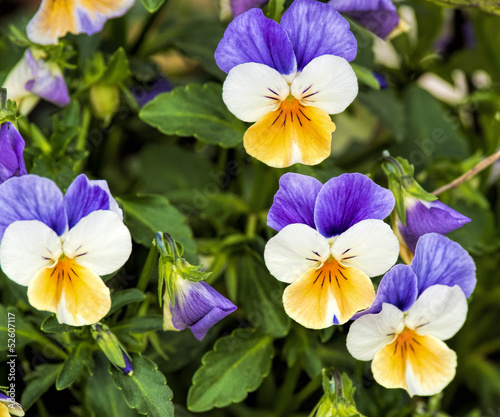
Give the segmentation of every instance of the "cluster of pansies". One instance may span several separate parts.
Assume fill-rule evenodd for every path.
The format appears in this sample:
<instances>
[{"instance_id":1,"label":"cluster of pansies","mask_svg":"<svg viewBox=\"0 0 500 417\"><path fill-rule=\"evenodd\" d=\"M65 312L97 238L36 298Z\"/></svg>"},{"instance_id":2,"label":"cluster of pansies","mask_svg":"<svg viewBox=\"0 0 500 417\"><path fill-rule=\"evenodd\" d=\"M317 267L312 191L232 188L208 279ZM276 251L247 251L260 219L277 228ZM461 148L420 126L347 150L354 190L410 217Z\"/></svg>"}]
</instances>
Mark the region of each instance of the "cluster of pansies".
<instances>
[{"instance_id":1,"label":"cluster of pansies","mask_svg":"<svg viewBox=\"0 0 500 417\"><path fill-rule=\"evenodd\" d=\"M421 226L402 236L409 236L408 246L414 238L418 243L412 247L415 255L410 265L395 265L399 251L399 242L389 226L383 221L394 209L394 197L391 192L377 185L366 176L359 174L344 174L323 184L311 177L289 173L281 177L280 186L268 215L268 226L280 232L266 244L265 261L270 271L278 280L291 284L284 290L283 301L286 314L307 328L320 329L353 320L347 339L347 349L358 360L373 360L372 369L375 380L387 388L404 388L412 395L432 395L438 393L453 379L457 362L456 355L442 341L451 338L463 325L467 311L467 299L472 293L476 283L474 262L468 253L459 245L439 233L455 230L470 220L443 204L434 202L428 210L407 210L406 223ZM384 274L376 294L369 278ZM440 222L436 227L432 227L436 219L435 207L438 207L440 219L453 219L454 224Z\"/></svg>"},{"instance_id":2,"label":"cluster of pansies","mask_svg":"<svg viewBox=\"0 0 500 417\"><path fill-rule=\"evenodd\" d=\"M429 196L424 199L401 183L405 216L394 216L393 228L384 221L398 205L392 190L381 187L364 174L346 173L323 183L310 176L287 172L280 178L279 189L268 212L267 225L278 233L265 245L264 260L273 277L288 284L282 296L285 313L307 329L322 329L351 322L346 347L355 359L370 361L375 381L387 388L405 388L410 395L432 395L441 392L453 378L457 364L456 354L443 343L460 329L467 315L467 301L476 286L475 265L467 251L443 235L462 226L471 220ZM326 4L315 0L295 0L278 23L264 15L260 8L266 1L231 3L234 16L215 52L216 63L227 75L223 87L223 101L237 118L253 124L244 133L243 144L248 154L272 167L283 168L299 163L315 166L330 156L334 123L330 116L344 111L358 95L358 80L350 62L356 58L357 42L342 11L381 37L388 37L400 21L391 1L333 0ZM35 309L54 313L60 323L72 326L91 326L92 336L115 366L129 376L133 371L132 360L116 336L101 322L111 310L111 294L105 278L125 265L132 251L132 236L124 223L123 214L106 181L89 179L84 173L76 177L64 194L52 180L28 173L23 157L24 141L11 119L0 124L0 265L7 278L26 288L29 302ZM71 101L61 66L50 60L41 45L55 44L66 34L99 32L108 18L121 16L134 4L133 0L59 1L45 0L27 28L28 37L33 43L7 77L5 86L21 114L28 115L41 98L62 107ZM160 298L164 330L180 331L189 327L197 339L202 340L213 325L236 310L236 306L204 281L209 274L185 261L182 250L168 234L158 233L152 245L159 259ZM170 91L172 85L165 79L159 79L158 91ZM0 415L9 398L0 392ZM141 107L153 97L137 97ZM377 290L371 279L383 275ZM24 415L16 402L16 415ZM406 264L396 264L400 255Z\"/></svg>"}]
</instances>

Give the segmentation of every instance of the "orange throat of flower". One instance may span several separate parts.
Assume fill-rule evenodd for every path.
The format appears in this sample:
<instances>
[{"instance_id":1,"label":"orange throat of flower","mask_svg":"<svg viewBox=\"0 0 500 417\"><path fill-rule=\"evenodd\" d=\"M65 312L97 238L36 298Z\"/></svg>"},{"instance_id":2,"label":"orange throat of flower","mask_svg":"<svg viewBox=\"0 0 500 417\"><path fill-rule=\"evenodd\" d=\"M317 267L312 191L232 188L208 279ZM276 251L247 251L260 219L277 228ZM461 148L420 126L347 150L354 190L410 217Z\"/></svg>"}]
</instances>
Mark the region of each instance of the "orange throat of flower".
<instances>
[{"instance_id":1,"label":"orange throat of flower","mask_svg":"<svg viewBox=\"0 0 500 417\"><path fill-rule=\"evenodd\" d=\"M266 114L247 130L244 137L244 146L249 154L271 166L278 167L286 167L298 162L310 165L317 164L330 155L331 149L331 134L335 129L335 125L328 114L318 108L304 105L297 99L290 95L280 103L277 109Z\"/></svg>"}]
</instances>

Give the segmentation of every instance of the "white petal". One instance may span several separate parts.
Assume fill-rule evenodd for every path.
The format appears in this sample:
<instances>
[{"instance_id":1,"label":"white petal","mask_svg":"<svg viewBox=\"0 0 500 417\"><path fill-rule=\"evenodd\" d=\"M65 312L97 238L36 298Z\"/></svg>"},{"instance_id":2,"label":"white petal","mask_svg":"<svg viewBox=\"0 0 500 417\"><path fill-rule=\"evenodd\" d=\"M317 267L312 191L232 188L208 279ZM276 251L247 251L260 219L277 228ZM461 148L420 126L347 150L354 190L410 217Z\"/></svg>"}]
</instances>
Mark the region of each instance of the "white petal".
<instances>
[{"instance_id":1,"label":"white petal","mask_svg":"<svg viewBox=\"0 0 500 417\"><path fill-rule=\"evenodd\" d=\"M39 221L34 220L32 221L17 221L8 226L3 237L0 248L0 264L5 274L11 279L20 285L27 286L32 279L43 269L52 265L61 256L62 252L61 241L57 234L45 224Z\"/></svg>"},{"instance_id":2,"label":"white petal","mask_svg":"<svg viewBox=\"0 0 500 417\"><path fill-rule=\"evenodd\" d=\"M282 282L291 283L298 279L302 274L310 269L318 267L329 258L329 245L327 239L314 229L304 224L290 224L282 229L277 235L270 239L265 248L264 257L267 266L272 275Z\"/></svg>"},{"instance_id":3,"label":"white petal","mask_svg":"<svg viewBox=\"0 0 500 417\"><path fill-rule=\"evenodd\" d=\"M377 314L371 314L365 315L354 321L350 328L347 338L347 349L353 357L359 360L371 360L380 349L394 341L397 336L404 328L404 314L396 307L391 304L384 303L381 312Z\"/></svg>"},{"instance_id":4,"label":"white petal","mask_svg":"<svg viewBox=\"0 0 500 417\"><path fill-rule=\"evenodd\" d=\"M467 312L467 303L465 295L459 286L450 287L442 285L433 285L425 290L409 310L405 322L406 326L422 335L431 335L441 340L446 340L450 338L461 328L465 321Z\"/></svg>"},{"instance_id":5,"label":"white petal","mask_svg":"<svg viewBox=\"0 0 500 417\"><path fill-rule=\"evenodd\" d=\"M370 219L359 222L340 235L336 239L332 245L331 252L334 257L345 266L352 266L364 272L370 277L378 276L386 272L394 265L397 260L399 252L399 243L391 228L381 220Z\"/></svg>"},{"instance_id":6,"label":"white petal","mask_svg":"<svg viewBox=\"0 0 500 417\"><path fill-rule=\"evenodd\" d=\"M357 78L353 70L348 61L343 58L332 55L323 55L312 60L294 80L291 86L291 93L305 105L317 107L329 114L336 114L345 110L352 102L358 94L358 87Z\"/></svg>"},{"instance_id":7,"label":"white petal","mask_svg":"<svg viewBox=\"0 0 500 417\"><path fill-rule=\"evenodd\" d=\"M26 82L33 78L33 76L27 60L26 56L23 56L13 69L9 73L4 83L3 87L7 89L8 97L10 99L17 102L20 113L24 115L28 115L38 102L41 99L25 89Z\"/></svg>"},{"instance_id":8,"label":"white petal","mask_svg":"<svg viewBox=\"0 0 500 417\"><path fill-rule=\"evenodd\" d=\"M130 232L116 213L108 210L99 210L91 213L87 216L81 219L67 234L63 247L64 252L68 257L73 258L81 265L86 267L100 275L112 273L118 269L126 262L130 255L132 247Z\"/></svg>"},{"instance_id":9,"label":"white petal","mask_svg":"<svg viewBox=\"0 0 500 417\"><path fill-rule=\"evenodd\" d=\"M232 68L229 72L223 86L223 99L227 107L235 116L244 121L249 122L255 122L262 116L271 111L276 110L281 101L285 100L289 93L290 89L285 79L278 71L263 64L255 63L245 63Z\"/></svg>"}]
</instances>

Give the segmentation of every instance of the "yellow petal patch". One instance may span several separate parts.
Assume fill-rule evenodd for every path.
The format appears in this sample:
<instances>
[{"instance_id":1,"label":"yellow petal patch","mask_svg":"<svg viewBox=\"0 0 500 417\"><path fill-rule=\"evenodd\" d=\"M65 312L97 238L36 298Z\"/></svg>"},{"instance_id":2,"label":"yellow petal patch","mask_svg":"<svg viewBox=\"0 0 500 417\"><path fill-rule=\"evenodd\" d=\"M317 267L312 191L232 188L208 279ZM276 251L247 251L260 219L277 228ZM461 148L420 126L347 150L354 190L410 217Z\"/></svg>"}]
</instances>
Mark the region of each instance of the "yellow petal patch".
<instances>
[{"instance_id":1,"label":"yellow petal patch","mask_svg":"<svg viewBox=\"0 0 500 417\"><path fill-rule=\"evenodd\" d=\"M42 38L47 36L47 35L54 39L65 36L69 32L76 34L77 32L75 10L76 5L75 0L46 0L43 1L39 10L33 19L32 23L36 29L36 33L33 33L33 39L32 40L36 42L38 33Z\"/></svg>"},{"instance_id":2,"label":"yellow petal patch","mask_svg":"<svg viewBox=\"0 0 500 417\"><path fill-rule=\"evenodd\" d=\"M410 329L406 328L393 342L382 349L376 354L372 363L372 369L375 380L381 385L387 388L404 388L412 395L433 395L442 391L454 377L456 366L456 354L443 342L432 336L423 336Z\"/></svg>"},{"instance_id":3,"label":"yellow petal patch","mask_svg":"<svg viewBox=\"0 0 500 417\"><path fill-rule=\"evenodd\" d=\"M244 136L244 147L250 155L272 167L286 167L299 162L308 165L314 165L319 163L329 156L331 152L331 134L335 129L335 125L331 120L329 115L320 109L310 106L305 106L294 98L288 98L280 104L277 110L268 113L263 116L247 130Z\"/></svg>"},{"instance_id":4,"label":"yellow petal patch","mask_svg":"<svg viewBox=\"0 0 500 417\"><path fill-rule=\"evenodd\" d=\"M0 403L0 417L11 417L9 411L8 407L4 403Z\"/></svg>"},{"instance_id":5,"label":"yellow petal patch","mask_svg":"<svg viewBox=\"0 0 500 417\"><path fill-rule=\"evenodd\" d=\"M111 15L116 12L117 9L123 7L124 0L79 0L79 4L86 9L92 14L96 12L103 15Z\"/></svg>"},{"instance_id":6,"label":"yellow petal patch","mask_svg":"<svg viewBox=\"0 0 500 417\"><path fill-rule=\"evenodd\" d=\"M92 324L97 322L105 316L111 307L111 302L109 290L100 277L89 269L78 264L75 260L69 258L59 259L55 266L42 270L30 283L28 289L28 297L31 304L37 309L54 312L60 322L76 326Z\"/></svg>"},{"instance_id":7,"label":"yellow petal patch","mask_svg":"<svg viewBox=\"0 0 500 417\"><path fill-rule=\"evenodd\" d=\"M329 327L333 324L334 315L340 324L345 323L358 311L368 308L376 297L372 281L362 272L352 267L344 267L332 258L323 264L320 268L307 271L301 277L286 288L283 295L283 299L285 310L289 316L307 328L319 329Z\"/></svg>"}]
</instances>

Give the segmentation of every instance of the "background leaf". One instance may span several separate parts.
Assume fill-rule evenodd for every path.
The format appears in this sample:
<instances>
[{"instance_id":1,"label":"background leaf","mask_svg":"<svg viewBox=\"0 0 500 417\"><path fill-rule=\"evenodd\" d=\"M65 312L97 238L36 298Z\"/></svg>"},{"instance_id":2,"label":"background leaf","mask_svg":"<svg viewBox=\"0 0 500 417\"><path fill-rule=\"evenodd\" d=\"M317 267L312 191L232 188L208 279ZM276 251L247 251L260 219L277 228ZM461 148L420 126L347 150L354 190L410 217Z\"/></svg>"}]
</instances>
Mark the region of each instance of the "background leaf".
<instances>
[{"instance_id":1,"label":"background leaf","mask_svg":"<svg viewBox=\"0 0 500 417\"><path fill-rule=\"evenodd\" d=\"M193 376L193 384L189 391L187 403L189 411L200 412L207 411L215 407L224 407L234 402L239 402L246 398L247 394L257 389L269 372L274 352L272 344L272 337L247 329L237 329L229 336L223 337L216 342L213 350L205 354L202 360L202 365Z\"/></svg>"},{"instance_id":2,"label":"background leaf","mask_svg":"<svg viewBox=\"0 0 500 417\"><path fill-rule=\"evenodd\" d=\"M171 390L168 386L165 377L158 369L157 365L146 357L135 353L132 357L132 362L134 369L133 374L129 376L114 368L111 368L111 372L112 378L115 384L122 392L127 403L131 408L135 409L141 414L147 415L150 417L173 417L174 413L174 408L171 400L173 395Z\"/></svg>"},{"instance_id":3,"label":"background leaf","mask_svg":"<svg viewBox=\"0 0 500 417\"><path fill-rule=\"evenodd\" d=\"M165 134L183 136L193 136L204 142L225 147L234 147L240 142L246 129L245 124L235 117L226 107L222 99L222 88L220 84L208 83L202 86L195 84L191 84L185 87L177 87L172 92L159 95L141 109L139 116L143 121L158 129Z\"/></svg>"}]
</instances>

